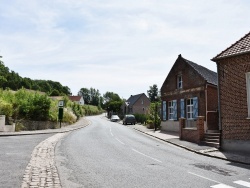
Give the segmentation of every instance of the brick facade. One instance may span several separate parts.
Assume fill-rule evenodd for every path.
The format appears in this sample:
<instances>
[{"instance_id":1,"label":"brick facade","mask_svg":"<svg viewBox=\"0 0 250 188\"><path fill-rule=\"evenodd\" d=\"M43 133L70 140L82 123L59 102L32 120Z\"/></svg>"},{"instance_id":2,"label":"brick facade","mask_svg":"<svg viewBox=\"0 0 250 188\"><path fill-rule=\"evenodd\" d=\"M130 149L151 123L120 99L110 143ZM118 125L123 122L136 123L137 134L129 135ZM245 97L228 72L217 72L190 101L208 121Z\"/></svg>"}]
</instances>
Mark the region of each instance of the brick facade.
<instances>
[{"instance_id":1,"label":"brick facade","mask_svg":"<svg viewBox=\"0 0 250 188\"><path fill-rule=\"evenodd\" d=\"M148 97L143 93L141 94L135 95L131 95L129 99L125 102L122 104L121 109L123 115L126 114L147 114L149 110L150 106L150 101Z\"/></svg>"},{"instance_id":2,"label":"brick facade","mask_svg":"<svg viewBox=\"0 0 250 188\"><path fill-rule=\"evenodd\" d=\"M250 52L248 54L226 58L217 61L218 69L219 82L220 86L219 92L220 96L220 102L222 134L222 139L237 140L250 140L250 119L248 119L247 93L246 86L246 73L250 71Z\"/></svg>"},{"instance_id":3,"label":"brick facade","mask_svg":"<svg viewBox=\"0 0 250 188\"><path fill-rule=\"evenodd\" d=\"M217 117L218 102L217 85L212 84L208 83L206 79L200 74L200 72L193 67L193 63L179 56L168 75L161 88L161 97L162 101L166 101L166 105L169 101L176 100L177 102L177 115L176 122L181 116L181 110L180 101L184 99L185 103L185 118L186 116L186 101L191 98L198 97L198 116L204 116L204 121L206 121L208 129L218 130L218 115ZM168 130L168 126L171 131L179 131L179 124L175 123L167 118L166 121L162 121L162 125L161 125L163 130ZM178 79L178 75L182 75L183 84L182 88L178 89L177 85ZM194 65L201 69L205 69L206 68L200 66L196 64ZM173 129L174 126L178 126L178 129ZM209 119L207 119L207 114L209 114ZM195 122L192 123L192 125L195 126ZM168 115L168 108L166 113ZM162 120L163 120L163 112L162 114ZM210 70L206 69L209 73ZM216 82L217 80L217 74L216 76ZM163 104L162 106L162 112L163 110Z\"/></svg>"},{"instance_id":4,"label":"brick facade","mask_svg":"<svg viewBox=\"0 0 250 188\"><path fill-rule=\"evenodd\" d=\"M136 114L136 113L139 114L144 114L148 113L150 105L150 100L144 95L142 95L142 97L134 103L133 108L133 113ZM143 104L142 102L143 99Z\"/></svg>"},{"instance_id":5,"label":"brick facade","mask_svg":"<svg viewBox=\"0 0 250 188\"><path fill-rule=\"evenodd\" d=\"M191 142L197 143L197 144L201 143L201 142L204 138L204 118L203 116L199 116L197 119L196 123L196 127L192 128L185 128L185 124L186 120L185 118L181 118L179 119L179 123L180 127L179 136L181 140L185 140Z\"/></svg>"},{"instance_id":6,"label":"brick facade","mask_svg":"<svg viewBox=\"0 0 250 188\"><path fill-rule=\"evenodd\" d=\"M219 120L222 134L221 138L221 145L222 149L228 151L250 153L250 76L250 32L236 42L216 56L211 60L217 63L218 80L219 90L219 104L220 108L219 112Z\"/></svg>"}]
</instances>

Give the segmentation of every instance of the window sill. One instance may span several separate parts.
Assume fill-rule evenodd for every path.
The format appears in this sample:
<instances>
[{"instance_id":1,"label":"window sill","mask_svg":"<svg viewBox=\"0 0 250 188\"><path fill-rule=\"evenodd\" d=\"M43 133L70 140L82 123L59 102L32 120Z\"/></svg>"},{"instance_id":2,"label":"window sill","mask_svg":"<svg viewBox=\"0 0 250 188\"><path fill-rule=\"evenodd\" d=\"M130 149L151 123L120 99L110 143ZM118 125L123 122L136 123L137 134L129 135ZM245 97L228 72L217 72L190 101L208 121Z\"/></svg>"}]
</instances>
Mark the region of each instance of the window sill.
<instances>
[{"instance_id":1,"label":"window sill","mask_svg":"<svg viewBox=\"0 0 250 188\"><path fill-rule=\"evenodd\" d=\"M197 127L186 127L183 129L190 130L197 130Z\"/></svg>"}]
</instances>

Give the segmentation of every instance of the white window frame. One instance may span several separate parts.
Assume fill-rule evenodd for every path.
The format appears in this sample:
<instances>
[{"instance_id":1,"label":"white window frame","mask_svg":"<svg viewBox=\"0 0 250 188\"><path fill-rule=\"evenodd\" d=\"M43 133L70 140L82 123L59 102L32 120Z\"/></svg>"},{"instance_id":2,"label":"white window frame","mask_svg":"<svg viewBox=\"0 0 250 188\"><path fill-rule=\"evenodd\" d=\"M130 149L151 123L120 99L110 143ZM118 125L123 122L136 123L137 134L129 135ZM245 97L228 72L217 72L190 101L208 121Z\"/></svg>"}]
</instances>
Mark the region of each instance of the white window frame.
<instances>
[{"instance_id":1,"label":"white window frame","mask_svg":"<svg viewBox=\"0 0 250 188\"><path fill-rule=\"evenodd\" d=\"M188 98L186 101L186 116L188 120L196 120L198 116L198 97L194 97L192 98Z\"/></svg>"},{"instance_id":2,"label":"white window frame","mask_svg":"<svg viewBox=\"0 0 250 188\"><path fill-rule=\"evenodd\" d=\"M182 89L183 88L183 84L182 75L178 75L177 78L177 87L178 89Z\"/></svg>"},{"instance_id":3,"label":"white window frame","mask_svg":"<svg viewBox=\"0 0 250 188\"><path fill-rule=\"evenodd\" d=\"M194 107L193 104L193 98L189 98L188 100L187 98L186 105L186 110L187 116L186 114L187 119L194 119L193 114Z\"/></svg>"},{"instance_id":4,"label":"white window frame","mask_svg":"<svg viewBox=\"0 0 250 188\"><path fill-rule=\"evenodd\" d=\"M174 113L174 106L173 101L169 101L168 104L168 118L169 120L173 120L174 118L173 119Z\"/></svg>"},{"instance_id":5,"label":"white window frame","mask_svg":"<svg viewBox=\"0 0 250 188\"><path fill-rule=\"evenodd\" d=\"M247 95L247 99L248 113L248 118L250 118L250 72L249 72L247 73L246 74L246 85Z\"/></svg>"}]
</instances>

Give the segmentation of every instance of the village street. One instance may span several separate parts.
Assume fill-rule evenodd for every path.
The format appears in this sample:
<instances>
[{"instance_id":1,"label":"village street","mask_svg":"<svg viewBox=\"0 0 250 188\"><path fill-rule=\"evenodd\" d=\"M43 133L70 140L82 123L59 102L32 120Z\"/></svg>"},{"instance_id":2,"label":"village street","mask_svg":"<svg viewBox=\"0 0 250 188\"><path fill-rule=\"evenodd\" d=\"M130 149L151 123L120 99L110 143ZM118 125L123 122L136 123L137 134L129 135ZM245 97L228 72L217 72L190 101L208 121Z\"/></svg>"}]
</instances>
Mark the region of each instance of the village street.
<instances>
[{"instance_id":1,"label":"village street","mask_svg":"<svg viewBox=\"0 0 250 188\"><path fill-rule=\"evenodd\" d=\"M244 180L249 182L250 175L249 166L245 165L236 164L218 159L202 156L167 143L142 134L120 123L110 122L103 116L87 117L91 121L91 125L80 130L73 132L60 141L56 149L56 157L57 165L60 176L62 187L198 187L224 187L228 186L235 187L241 187L239 180Z\"/></svg>"},{"instance_id":2,"label":"village street","mask_svg":"<svg viewBox=\"0 0 250 188\"><path fill-rule=\"evenodd\" d=\"M131 125L125 126L120 123L110 122L104 115L88 117L89 125L81 129L66 133L60 133L29 135L6 137L0 137L1 144L0 156L1 164L1 170L0 187L89 187L208 187L219 188L242 187L250 187L250 166L217 159L197 154L152 137L143 134L133 129ZM27 183L27 179L31 181Z\"/></svg>"}]
</instances>

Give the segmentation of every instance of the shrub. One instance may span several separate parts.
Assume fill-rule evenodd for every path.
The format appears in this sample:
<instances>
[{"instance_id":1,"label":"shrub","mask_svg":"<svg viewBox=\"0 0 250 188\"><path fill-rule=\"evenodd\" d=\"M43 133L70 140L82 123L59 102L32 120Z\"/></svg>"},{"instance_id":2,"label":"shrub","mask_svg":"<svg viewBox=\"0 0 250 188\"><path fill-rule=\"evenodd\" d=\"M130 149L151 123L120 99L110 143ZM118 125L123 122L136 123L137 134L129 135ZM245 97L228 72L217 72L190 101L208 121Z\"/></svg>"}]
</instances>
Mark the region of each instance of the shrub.
<instances>
[{"instance_id":1,"label":"shrub","mask_svg":"<svg viewBox=\"0 0 250 188\"><path fill-rule=\"evenodd\" d=\"M137 122L140 122L141 124L145 124L147 119L148 118L146 114L134 114L135 117Z\"/></svg>"}]
</instances>

